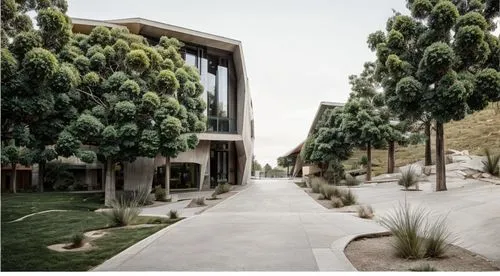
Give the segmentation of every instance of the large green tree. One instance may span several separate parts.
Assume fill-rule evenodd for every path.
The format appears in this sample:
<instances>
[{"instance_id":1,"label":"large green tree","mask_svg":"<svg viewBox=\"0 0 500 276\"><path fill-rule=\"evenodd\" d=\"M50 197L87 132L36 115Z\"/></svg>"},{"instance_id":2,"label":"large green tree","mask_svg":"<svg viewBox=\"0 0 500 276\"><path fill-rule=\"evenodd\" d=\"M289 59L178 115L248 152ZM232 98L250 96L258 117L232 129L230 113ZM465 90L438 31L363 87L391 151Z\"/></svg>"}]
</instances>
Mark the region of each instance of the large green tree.
<instances>
[{"instance_id":1,"label":"large green tree","mask_svg":"<svg viewBox=\"0 0 500 276\"><path fill-rule=\"evenodd\" d=\"M445 1L413 0L406 3L411 12L411 16L399 15L389 18L387 26L388 32L386 41L376 44L377 54L377 71L380 73L388 104L392 109L401 114L414 114L422 111L435 121L436 137L436 191L446 190L444 143L444 123L453 120L460 120L469 112L482 109L491 101L500 100L500 75L498 71L499 39L489 32L495 28L494 19L498 17L498 1Z\"/></svg>"},{"instance_id":2,"label":"large green tree","mask_svg":"<svg viewBox=\"0 0 500 276\"><path fill-rule=\"evenodd\" d=\"M342 130L343 114L343 108L331 108L326 110L319 119L315 128L304 144L301 154L302 159L308 163L316 164L321 170L322 175L330 170L332 174L333 181L335 182L339 180L343 177L343 170L342 161L347 160L352 153L353 145L348 139L345 132Z\"/></svg>"},{"instance_id":3,"label":"large green tree","mask_svg":"<svg viewBox=\"0 0 500 276\"><path fill-rule=\"evenodd\" d=\"M75 65L82 77L82 81L77 90L80 98L80 115L60 135L56 147L58 153L65 156L76 155L86 162L93 162L96 157L106 166L105 190L105 202L107 206L114 197L115 189L115 166L116 162L130 163L141 157L153 158L159 154L166 156L166 188L169 189L170 158L197 145L198 141L194 133L204 131L205 127L205 119L203 114L205 103L200 96L203 91L197 70L191 66L187 66L179 53L181 43L173 38L162 37L157 45L151 46L147 40L141 36L131 34L125 29L109 29L105 27L95 27L89 35L76 34L72 42L72 46L66 48L64 56L68 61ZM91 150L82 150L83 145L92 146ZM153 163L144 163L153 169Z\"/></svg>"},{"instance_id":4,"label":"large green tree","mask_svg":"<svg viewBox=\"0 0 500 276\"><path fill-rule=\"evenodd\" d=\"M15 164L22 161L25 166L34 163L44 164L58 156L48 145L53 145L59 133L76 114L73 106L76 102L71 98L70 94L79 81L78 73L72 65L61 61L58 55L69 41L71 36L70 20L65 14L67 7L66 1L21 1L7 0L1 2L1 36L2 40L1 61L2 119L1 117L2 143L6 149L1 159L11 164L13 171L11 190L15 192ZM43 165L39 168L39 186L43 191ZM35 29L29 13L34 13L38 28Z\"/></svg>"},{"instance_id":5,"label":"large green tree","mask_svg":"<svg viewBox=\"0 0 500 276\"><path fill-rule=\"evenodd\" d=\"M371 151L373 146L384 142L388 137L391 128L388 121L388 118L382 115L379 109L376 108L371 102L366 99L360 99L352 98L345 104L342 120L341 129L347 138L347 142L359 147L366 148L366 151L368 160L366 178L367 182L371 180L371 169L372 165L371 158Z\"/></svg>"}]
</instances>

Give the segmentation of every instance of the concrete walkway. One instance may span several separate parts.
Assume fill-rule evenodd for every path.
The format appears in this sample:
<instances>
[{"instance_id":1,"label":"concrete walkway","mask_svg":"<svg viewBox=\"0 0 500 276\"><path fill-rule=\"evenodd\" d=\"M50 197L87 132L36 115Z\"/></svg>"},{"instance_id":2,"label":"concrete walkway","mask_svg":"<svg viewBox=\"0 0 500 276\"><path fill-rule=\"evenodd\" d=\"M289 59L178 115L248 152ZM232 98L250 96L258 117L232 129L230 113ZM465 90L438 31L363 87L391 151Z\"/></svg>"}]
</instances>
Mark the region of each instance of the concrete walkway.
<instances>
[{"instance_id":1,"label":"concrete walkway","mask_svg":"<svg viewBox=\"0 0 500 276\"><path fill-rule=\"evenodd\" d=\"M371 204L377 216L382 216L405 199L412 205L424 207L435 215L430 218L431 222L439 216L447 216L448 225L453 234L457 245L484 256L493 261L500 267L500 185L496 185L477 180L456 178L449 176L447 180L448 191L438 192L433 192L434 177L428 182L424 182L420 184L421 191L404 191L395 183L385 183L372 186L353 189L358 197L359 201L365 204Z\"/></svg>"},{"instance_id":2,"label":"concrete walkway","mask_svg":"<svg viewBox=\"0 0 500 276\"><path fill-rule=\"evenodd\" d=\"M343 245L352 235L385 231L373 221L360 219L351 214L333 212L324 208L308 196L304 191L288 180L255 180L243 191L199 215L193 216L158 232L107 261L95 269L101 271L116 270L125 271L281 271L354 270L343 253Z\"/></svg>"}]
</instances>

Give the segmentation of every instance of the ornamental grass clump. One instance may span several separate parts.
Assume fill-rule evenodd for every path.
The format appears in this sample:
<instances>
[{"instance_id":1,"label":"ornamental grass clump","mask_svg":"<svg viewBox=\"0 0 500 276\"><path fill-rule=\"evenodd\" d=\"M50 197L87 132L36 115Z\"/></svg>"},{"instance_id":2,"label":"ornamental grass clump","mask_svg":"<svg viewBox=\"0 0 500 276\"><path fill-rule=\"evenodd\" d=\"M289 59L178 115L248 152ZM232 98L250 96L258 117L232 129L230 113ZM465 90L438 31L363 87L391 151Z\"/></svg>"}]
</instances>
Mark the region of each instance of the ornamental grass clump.
<instances>
[{"instance_id":1,"label":"ornamental grass clump","mask_svg":"<svg viewBox=\"0 0 500 276\"><path fill-rule=\"evenodd\" d=\"M319 190L321 194L325 200L329 200L334 196L338 196L339 194L340 193L338 188L334 186L326 184L324 184L320 186L320 190Z\"/></svg>"},{"instance_id":2,"label":"ornamental grass clump","mask_svg":"<svg viewBox=\"0 0 500 276\"><path fill-rule=\"evenodd\" d=\"M446 217L439 217L433 222L429 222L428 218L430 213L423 208L412 208L407 202L394 209L392 212L380 219L380 223L391 232L394 238L392 245L399 257L410 259L416 259L424 257L429 258L436 258L443 257L453 240L451 240L451 233L447 225Z\"/></svg>"},{"instance_id":3,"label":"ornamental grass clump","mask_svg":"<svg viewBox=\"0 0 500 276\"><path fill-rule=\"evenodd\" d=\"M166 193L165 189L164 189L160 186L156 186L154 192L156 202L157 201L166 201Z\"/></svg>"},{"instance_id":4,"label":"ornamental grass clump","mask_svg":"<svg viewBox=\"0 0 500 276\"><path fill-rule=\"evenodd\" d=\"M356 186L360 185L361 181L349 174L346 174L345 181L346 186Z\"/></svg>"},{"instance_id":5,"label":"ornamental grass clump","mask_svg":"<svg viewBox=\"0 0 500 276\"><path fill-rule=\"evenodd\" d=\"M341 197L340 197L344 205L344 206L348 206L353 205L357 203L357 198L355 194L349 189L345 190L343 190L342 193Z\"/></svg>"},{"instance_id":6,"label":"ornamental grass clump","mask_svg":"<svg viewBox=\"0 0 500 276\"><path fill-rule=\"evenodd\" d=\"M139 190L127 195L123 194L117 199L110 200L110 204L111 210L104 213L109 219L114 226L126 226L131 224L139 215L141 211L140 205L148 199L149 193L147 188L140 188Z\"/></svg>"},{"instance_id":7,"label":"ornamental grass clump","mask_svg":"<svg viewBox=\"0 0 500 276\"><path fill-rule=\"evenodd\" d=\"M416 186L418 185L418 176L414 167L415 166L409 166L408 168L401 171L401 176L398 181L398 185L403 186L407 191L409 187Z\"/></svg>"},{"instance_id":8,"label":"ornamental grass clump","mask_svg":"<svg viewBox=\"0 0 500 276\"><path fill-rule=\"evenodd\" d=\"M486 156L486 159L482 161L483 166L483 170L488 173L495 176L500 176L500 154L496 155L490 153L489 149L485 149L484 151Z\"/></svg>"},{"instance_id":9,"label":"ornamental grass clump","mask_svg":"<svg viewBox=\"0 0 500 276\"><path fill-rule=\"evenodd\" d=\"M323 178L317 177L315 177L311 179L311 188L313 193L320 193L320 189L322 185L328 185L328 183Z\"/></svg>"},{"instance_id":10,"label":"ornamental grass clump","mask_svg":"<svg viewBox=\"0 0 500 276\"><path fill-rule=\"evenodd\" d=\"M168 217L171 219L177 219L179 218L179 214L177 210L170 210L168 214Z\"/></svg>"},{"instance_id":11,"label":"ornamental grass clump","mask_svg":"<svg viewBox=\"0 0 500 276\"><path fill-rule=\"evenodd\" d=\"M80 232L76 232L78 233L73 234L71 238L71 244L67 247L70 248L79 248L83 246L85 242L85 238L84 233Z\"/></svg>"},{"instance_id":12,"label":"ornamental grass clump","mask_svg":"<svg viewBox=\"0 0 500 276\"><path fill-rule=\"evenodd\" d=\"M427 230L425 244L425 257L436 258L443 257L450 245L455 239L451 239L451 232L450 232L446 222L446 217L439 217L436 222L429 226Z\"/></svg>"}]
</instances>

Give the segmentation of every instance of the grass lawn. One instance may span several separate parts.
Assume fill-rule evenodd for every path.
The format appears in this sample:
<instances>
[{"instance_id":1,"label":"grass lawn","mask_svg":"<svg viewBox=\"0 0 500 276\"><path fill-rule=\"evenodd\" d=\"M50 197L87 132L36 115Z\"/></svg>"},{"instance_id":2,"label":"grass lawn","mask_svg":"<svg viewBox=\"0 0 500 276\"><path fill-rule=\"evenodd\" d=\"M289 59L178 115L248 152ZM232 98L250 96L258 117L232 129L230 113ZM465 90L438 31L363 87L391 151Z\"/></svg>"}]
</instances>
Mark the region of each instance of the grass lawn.
<instances>
[{"instance_id":1,"label":"grass lawn","mask_svg":"<svg viewBox=\"0 0 500 276\"><path fill-rule=\"evenodd\" d=\"M164 223L154 227L133 229L110 229L109 234L90 242L97 248L84 252L55 252L46 247L53 244L69 242L71 237L75 232L86 231L103 228L111 226L108 220L103 214L92 212L103 205L103 194L36 193L26 193L13 195L8 194L2 195L1 201L2 205L1 230L1 271L86 271L100 264L128 247L172 223L162 220ZM62 209L71 211L46 213L29 217L19 222L8 222L31 213L51 209ZM139 217L137 223L152 222L155 218Z\"/></svg>"},{"instance_id":2,"label":"grass lawn","mask_svg":"<svg viewBox=\"0 0 500 276\"><path fill-rule=\"evenodd\" d=\"M445 149L464 150L469 150L470 154L483 155L484 148L488 148L495 153L500 153L500 115L499 111L495 109L497 103L493 103L483 110L466 116L463 120L450 122L445 125ZM424 159L424 144L419 145L411 145L407 147L402 147L396 146L395 159L396 167L403 166ZM372 150L373 173L375 175L384 174L387 170L387 150L379 150ZM366 151L360 150L356 150L351 158L344 163L346 170L351 169L352 164L360 161L362 156L366 155ZM432 151L432 160L435 161L435 133L433 130L431 139Z\"/></svg>"}]
</instances>

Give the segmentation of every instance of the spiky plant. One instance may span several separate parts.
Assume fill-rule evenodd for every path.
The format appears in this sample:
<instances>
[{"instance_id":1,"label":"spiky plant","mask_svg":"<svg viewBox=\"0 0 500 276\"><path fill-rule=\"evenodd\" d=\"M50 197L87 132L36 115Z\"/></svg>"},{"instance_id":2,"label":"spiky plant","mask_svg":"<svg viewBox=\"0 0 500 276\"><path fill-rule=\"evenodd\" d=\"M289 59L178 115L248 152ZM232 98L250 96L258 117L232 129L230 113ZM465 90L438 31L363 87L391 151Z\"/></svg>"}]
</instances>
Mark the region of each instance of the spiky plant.
<instances>
[{"instance_id":1,"label":"spiky plant","mask_svg":"<svg viewBox=\"0 0 500 276\"><path fill-rule=\"evenodd\" d=\"M360 218L369 219L373 218L374 214L373 213L373 208L369 205L362 205L357 208L357 213Z\"/></svg>"},{"instance_id":2,"label":"spiky plant","mask_svg":"<svg viewBox=\"0 0 500 276\"><path fill-rule=\"evenodd\" d=\"M451 241L451 233L447 225L446 217L441 217L436 220L436 222L429 226L426 232L425 253L426 257L436 258L441 257L445 254L450 245Z\"/></svg>"},{"instance_id":3,"label":"spiky plant","mask_svg":"<svg viewBox=\"0 0 500 276\"><path fill-rule=\"evenodd\" d=\"M497 155L491 154L489 149L485 149L484 151L486 156L486 160L482 160L483 168L483 170L488 173L495 176L500 176L500 154Z\"/></svg>"},{"instance_id":4,"label":"spiky plant","mask_svg":"<svg viewBox=\"0 0 500 276\"><path fill-rule=\"evenodd\" d=\"M326 185L328 184L323 178L317 177L315 177L311 179L311 188L313 193L320 193L320 189L322 185Z\"/></svg>"},{"instance_id":5,"label":"spiky plant","mask_svg":"<svg viewBox=\"0 0 500 276\"><path fill-rule=\"evenodd\" d=\"M85 237L83 232L78 232L74 234L73 234L71 238L71 243L70 247L73 248L78 248L83 246L84 245Z\"/></svg>"},{"instance_id":6,"label":"spiky plant","mask_svg":"<svg viewBox=\"0 0 500 276\"><path fill-rule=\"evenodd\" d=\"M115 199L110 202L111 210L104 213L110 220L113 225L118 226L125 226L131 224L139 215L141 211L140 207L146 200L149 195L149 192L147 188L141 188L137 191L126 197L123 193L118 199Z\"/></svg>"},{"instance_id":7,"label":"spiky plant","mask_svg":"<svg viewBox=\"0 0 500 276\"><path fill-rule=\"evenodd\" d=\"M178 219L179 217L178 211L176 210L170 210L168 214L168 217L171 219Z\"/></svg>"},{"instance_id":8,"label":"spiky plant","mask_svg":"<svg viewBox=\"0 0 500 276\"><path fill-rule=\"evenodd\" d=\"M414 259L421 258L424 252L423 251L425 243L425 238L421 237L420 235L425 232L426 224L426 220L428 213L424 208L413 208L407 203L401 204L396 208L380 219L379 223L390 231L394 237L392 245L395 250L397 255L403 258Z\"/></svg>"},{"instance_id":9,"label":"spiky plant","mask_svg":"<svg viewBox=\"0 0 500 276\"><path fill-rule=\"evenodd\" d=\"M415 169L413 165L411 165L406 169L401 171L401 176L398 181L398 185L405 187L406 190L410 187L418 185L418 177Z\"/></svg>"},{"instance_id":10,"label":"spiky plant","mask_svg":"<svg viewBox=\"0 0 500 276\"><path fill-rule=\"evenodd\" d=\"M353 205L357 203L357 198L355 194L350 190L352 189L347 189L342 192L341 199L344 205L347 206Z\"/></svg>"},{"instance_id":11,"label":"spiky plant","mask_svg":"<svg viewBox=\"0 0 500 276\"><path fill-rule=\"evenodd\" d=\"M322 184L324 185L320 186L320 192L323 197L323 199L329 200L334 196L339 194L338 188L334 186L327 184Z\"/></svg>"}]
</instances>

